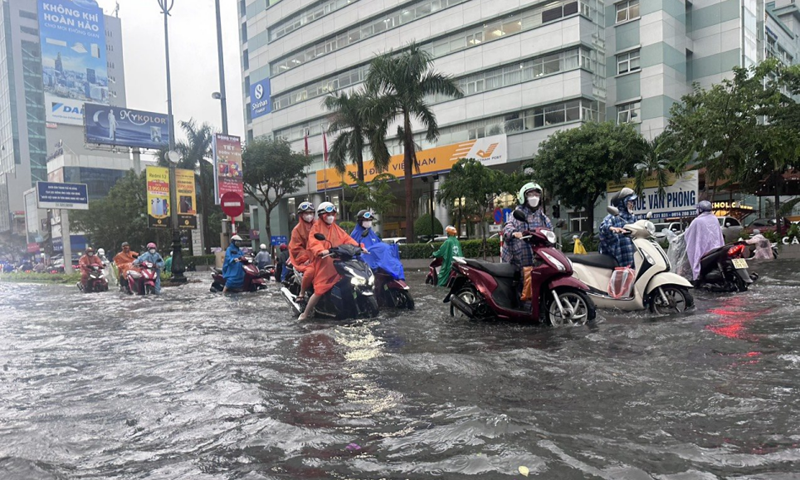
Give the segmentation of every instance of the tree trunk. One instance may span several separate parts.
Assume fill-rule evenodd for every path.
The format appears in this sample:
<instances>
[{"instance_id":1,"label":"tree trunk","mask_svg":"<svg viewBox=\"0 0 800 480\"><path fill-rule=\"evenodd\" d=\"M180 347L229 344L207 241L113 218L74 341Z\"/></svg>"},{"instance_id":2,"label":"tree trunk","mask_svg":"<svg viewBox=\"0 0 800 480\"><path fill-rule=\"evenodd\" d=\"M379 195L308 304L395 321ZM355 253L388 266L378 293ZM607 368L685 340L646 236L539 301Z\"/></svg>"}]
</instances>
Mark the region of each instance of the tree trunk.
<instances>
[{"instance_id":1,"label":"tree trunk","mask_svg":"<svg viewBox=\"0 0 800 480\"><path fill-rule=\"evenodd\" d=\"M207 189L208 179L205 173L206 169L205 160L201 159L200 164L200 175L202 211L202 222L201 239L204 249L205 254L210 254L209 233L209 217L210 213L208 187Z\"/></svg>"},{"instance_id":2,"label":"tree trunk","mask_svg":"<svg viewBox=\"0 0 800 480\"><path fill-rule=\"evenodd\" d=\"M357 160L357 176L359 181L363 182L364 180L364 174L363 159L361 155L360 154Z\"/></svg>"},{"instance_id":3,"label":"tree trunk","mask_svg":"<svg viewBox=\"0 0 800 480\"><path fill-rule=\"evenodd\" d=\"M406 112L404 115L404 173L405 189L406 241L409 243L415 243L414 230L414 222L413 207L414 203L413 194L413 187L412 183L413 179L413 133L411 129L410 118Z\"/></svg>"},{"instance_id":4,"label":"tree trunk","mask_svg":"<svg viewBox=\"0 0 800 480\"><path fill-rule=\"evenodd\" d=\"M589 201L587 205L587 219L588 225L586 229L589 234L588 238L593 240L594 230L594 209L595 203L597 196L595 196L593 200Z\"/></svg>"},{"instance_id":5,"label":"tree trunk","mask_svg":"<svg viewBox=\"0 0 800 480\"><path fill-rule=\"evenodd\" d=\"M261 204L262 209L264 210L266 215L265 220L265 228L267 237L266 241L262 241L261 243L264 243L269 246L268 250L272 251L273 263L275 264L277 263L276 256L279 252L272 247L271 222L271 209L265 204Z\"/></svg>"},{"instance_id":6,"label":"tree trunk","mask_svg":"<svg viewBox=\"0 0 800 480\"><path fill-rule=\"evenodd\" d=\"M783 226L781 217L780 212L780 198L781 184L783 179L782 176L782 172L776 170L775 173L776 176L775 181L775 206L776 228L777 233L779 240L783 234Z\"/></svg>"}]
</instances>

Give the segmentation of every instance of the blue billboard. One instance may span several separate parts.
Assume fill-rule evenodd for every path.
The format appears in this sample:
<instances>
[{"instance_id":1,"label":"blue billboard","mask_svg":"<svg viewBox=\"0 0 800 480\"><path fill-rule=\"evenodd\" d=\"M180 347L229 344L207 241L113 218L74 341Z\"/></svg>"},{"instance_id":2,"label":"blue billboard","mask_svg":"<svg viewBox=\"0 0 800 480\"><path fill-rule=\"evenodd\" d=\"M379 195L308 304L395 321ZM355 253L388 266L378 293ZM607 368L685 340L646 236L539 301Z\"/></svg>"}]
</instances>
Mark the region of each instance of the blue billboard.
<instances>
[{"instance_id":1,"label":"blue billboard","mask_svg":"<svg viewBox=\"0 0 800 480\"><path fill-rule=\"evenodd\" d=\"M271 88L269 79L265 79L250 85L251 114L251 118L254 119L267 114L271 112Z\"/></svg>"},{"instance_id":2,"label":"blue billboard","mask_svg":"<svg viewBox=\"0 0 800 480\"><path fill-rule=\"evenodd\" d=\"M117 107L86 103L84 111L84 130L87 143L117 146L135 147L147 149L158 149L163 146L169 144L169 115Z\"/></svg>"},{"instance_id":3,"label":"blue billboard","mask_svg":"<svg viewBox=\"0 0 800 480\"><path fill-rule=\"evenodd\" d=\"M87 184L82 184L51 182L36 182L37 200L38 209L69 209L88 210L89 206L88 189Z\"/></svg>"},{"instance_id":4,"label":"blue billboard","mask_svg":"<svg viewBox=\"0 0 800 480\"><path fill-rule=\"evenodd\" d=\"M45 96L47 120L51 122L82 125L82 108L84 102L108 103L108 77L106 53L104 13L95 0L39 0L38 5L42 63L43 71L42 77Z\"/></svg>"}]
</instances>

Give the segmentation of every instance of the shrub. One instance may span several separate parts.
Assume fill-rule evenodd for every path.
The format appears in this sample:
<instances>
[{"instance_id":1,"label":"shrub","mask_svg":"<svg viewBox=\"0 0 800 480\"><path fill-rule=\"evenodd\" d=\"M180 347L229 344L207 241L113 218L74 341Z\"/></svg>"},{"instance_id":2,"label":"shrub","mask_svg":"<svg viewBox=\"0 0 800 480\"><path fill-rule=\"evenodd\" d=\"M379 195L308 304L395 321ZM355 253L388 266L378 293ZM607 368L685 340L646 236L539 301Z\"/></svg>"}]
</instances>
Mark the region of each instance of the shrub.
<instances>
[{"instance_id":1,"label":"shrub","mask_svg":"<svg viewBox=\"0 0 800 480\"><path fill-rule=\"evenodd\" d=\"M346 232L349 234L355 228L356 224L355 222L349 221L341 221L337 223L339 224L339 226Z\"/></svg>"},{"instance_id":2,"label":"shrub","mask_svg":"<svg viewBox=\"0 0 800 480\"><path fill-rule=\"evenodd\" d=\"M441 235L444 231L441 222L434 217L433 222L435 232L431 232L431 218L430 214L424 214L417 219L414 224L414 231L416 235L421 236Z\"/></svg>"},{"instance_id":3,"label":"shrub","mask_svg":"<svg viewBox=\"0 0 800 480\"><path fill-rule=\"evenodd\" d=\"M216 257L213 253L212 255L188 256L183 258L185 267L189 267L190 265L199 266L211 266L215 265Z\"/></svg>"}]
</instances>

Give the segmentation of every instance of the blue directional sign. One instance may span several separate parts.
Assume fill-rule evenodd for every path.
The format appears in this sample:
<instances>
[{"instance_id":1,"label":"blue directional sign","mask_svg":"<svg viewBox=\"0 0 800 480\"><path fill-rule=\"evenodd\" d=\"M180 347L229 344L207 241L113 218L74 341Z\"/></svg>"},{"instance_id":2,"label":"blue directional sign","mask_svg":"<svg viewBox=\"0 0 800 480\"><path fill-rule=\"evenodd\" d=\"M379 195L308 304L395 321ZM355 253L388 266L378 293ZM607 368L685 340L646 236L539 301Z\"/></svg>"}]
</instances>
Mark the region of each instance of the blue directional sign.
<instances>
[{"instance_id":1,"label":"blue directional sign","mask_svg":"<svg viewBox=\"0 0 800 480\"><path fill-rule=\"evenodd\" d=\"M53 182L37 182L36 188L37 192L37 204L39 209L64 209L85 210L89 210L88 188L86 184L61 183Z\"/></svg>"},{"instance_id":2,"label":"blue directional sign","mask_svg":"<svg viewBox=\"0 0 800 480\"><path fill-rule=\"evenodd\" d=\"M271 239L271 245L274 246L278 246L282 244L288 244L287 236L272 236Z\"/></svg>"},{"instance_id":3,"label":"blue directional sign","mask_svg":"<svg viewBox=\"0 0 800 480\"><path fill-rule=\"evenodd\" d=\"M512 216L513 210L509 208L504 208L503 211L503 215L504 223L505 223L509 222L512 218Z\"/></svg>"}]
</instances>

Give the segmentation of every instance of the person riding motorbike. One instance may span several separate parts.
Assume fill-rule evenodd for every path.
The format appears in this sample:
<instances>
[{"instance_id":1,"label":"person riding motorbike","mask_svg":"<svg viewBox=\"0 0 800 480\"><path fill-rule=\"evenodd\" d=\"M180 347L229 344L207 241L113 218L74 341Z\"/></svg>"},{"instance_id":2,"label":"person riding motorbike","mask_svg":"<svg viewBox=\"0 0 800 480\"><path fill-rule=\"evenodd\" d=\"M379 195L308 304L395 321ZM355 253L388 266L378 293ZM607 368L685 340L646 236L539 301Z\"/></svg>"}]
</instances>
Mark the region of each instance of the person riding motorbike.
<instances>
[{"instance_id":1,"label":"person riding motorbike","mask_svg":"<svg viewBox=\"0 0 800 480\"><path fill-rule=\"evenodd\" d=\"M97 266L102 269L103 267L103 262L95 253L93 247L87 247L84 255L79 259L79 265L81 272L81 284L84 290L87 286L88 278L93 266Z\"/></svg>"},{"instance_id":2,"label":"person riding motorbike","mask_svg":"<svg viewBox=\"0 0 800 480\"><path fill-rule=\"evenodd\" d=\"M156 274L155 293L160 295L161 283L160 275L164 268L165 264L164 260L157 251L157 245L153 242L151 242L146 245L147 251L140 255L133 263L134 266L138 266L146 262L152 263L156 268L157 276Z\"/></svg>"},{"instance_id":3,"label":"person riding motorbike","mask_svg":"<svg viewBox=\"0 0 800 480\"><path fill-rule=\"evenodd\" d=\"M684 235L686 242L686 249L688 258L692 268L693 280L697 281L699 277L701 268L701 259L708 252L725 244L722 232L722 228L717 217L712 212L712 204L707 200L700 201L696 208L698 215L687 228Z\"/></svg>"},{"instance_id":4,"label":"person riding motorbike","mask_svg":"<svg viewBox=\"0 0 800 480\"><path fill-rule=\"evenodd\" d=\"M105 251L103 248L99 248L96 253L98 257L102 262L104 266L110 262L106 256Z\"/></svg>"},{"instance_id":5,"label":"person riding motorbike","mask_svg":"<svg viewBox=\"0 0 800 480\"><path fill-rule=\"evenodd\" d=\"M117 254L113 259L118 271L118 278L121 283L125 281L127 271L133 268L133 262L139 255L138 253L131 250L128 242L123 242L121 246L123 250Z\"/></svg>"},{"instance_id":6,"label":"person riding motorbike","mask_svg":"<svg viewBox=\"0 0 800 480\"><path fill-rule=\"evenodd\" d=\"M513 264L520 268L533 265L534 260L532 247L521 239L525 231L529 231L535 228L545 228L552 229L552 223L543 210L543 188L538 184L531 181L522 186L517 195L518 205L516 209L524 213L526 218L525 223L513 217L504 225L503 234L505 243L501 256L502 262Z\"/></svg>"},{"instance_id":7,"label":"person riding motorbike","mask_svg":"<svg viewBox=\"0 0 800 480\"><path fill-rule=\"evenodd\" d=\"M231 236L231 242L226 251L222 272L226 282L222 292L225 293L232 289L237 289L243 287L245 276L245 272L241 260L244 254L239 247L243 239L238 235Z\"/></svg>"},{"instance_id":8,"label":"person riding motorbike","mask_svg":"<svg viewBox=\"0 0 800 480\"><path fill-rule=\"evenodd\" d=\"M635 203L638 197L632 189L625 187L612 198L612 203L619 211L619 215L606 215L599 228L599 253L614 257L620 267L626 267L633 268L635 247L631 238L625 235L626 231L623 227L636 221L632 211L635 207Z\"/></svg>"},{"instance_id":9,"label":"person riding motorbike","mask_svg":"<svg viewBox=\"0 0 800 480\"><path fill-rule=\"evenodd\" d=\"M746 240L746 244L756 245L754 260L755 259L773 260L773 256L772 245L768 239L762 235L759 229L754 229L753 234L750 239Z\"/></svg>"},{"instance_id":10,"label":"person riding motorbike","mask_svg":"<svg viewBox=\"0 0 800 480\"><path fill-rule=\"evenodd\" d=\"M298 318L303 321L313 314L315 307L322 297L333 288L340 278L333 263L333 259L328 256L331 248L346 244L357 246L360 245L335 223L337 211L336 207L330 202L323 202L317 207L318 220L313 226L309 232L307 247L314 259L314 277L313 281L314 293L310 298L303 313ZM326 240L320 240L314 237L318 233L323 234Z\"/></svg>"},{"instance_id":11,"label":"person riding motorbike","mask_svg":"<svg viewBox=\"0 0 800 480\"><path fill-rule=\"evenodd\" d=\"M288 248L290 259L293 266L297 271L303 274L300 292L296 299L297 302L304 302L306 292L313 283L314 276L313 261L313 255L308 249L309 234L315 223L314 206L311 202L302 202L297 209L298 223L293 230L291 236ZM284 264L284 270L286 270L285 262Z\"/></svg>"},{"instance_id":12,"label":"person riding motorbike","mask_svg":"<svg viewBox=\"0 0 800 480\"><path fill-rule=\"evenodd\" d=\"M267 266L272 264L272 258L267 248L266 244L260 244L260 250L254 259L257 267L261 270Z\"/></svg>"},{"instance_id":13,"label":"person riding motorbike","mask_svg":"<svg viewBox=\"0 0 800 480\"><path fill-rule=\"evenodd\" d=\"M373 222L376 217L370 210L360 210L357 215L357 222L356 226L351 233L351 238L365 246L369 253L361 255L361 259L363 260L374 270L381 268L394 277L392 278L405 280L404 272L402 264L399 259L393 253L391 246L383 242L377 234L372 230ZM366 236L362 236L364 231L368 232Z\"/></svg>"},{"instance_id":14,"label":"person riding motorbike","mask_svg":"<svg viewBox=\"0 0 800 480\"><path fill-rule=\"evenodd\" d=\"M448 225L445 229L448 238L432 256L436 258L442 258L442 264L438 278L438 286L446 286L449 279L454 257L462 257L463 253L457 237L457 230L453 225Z\"/></svg>"}]
</instances>

